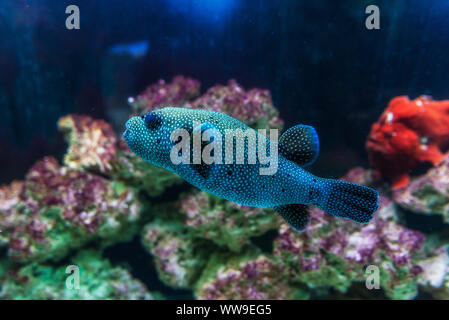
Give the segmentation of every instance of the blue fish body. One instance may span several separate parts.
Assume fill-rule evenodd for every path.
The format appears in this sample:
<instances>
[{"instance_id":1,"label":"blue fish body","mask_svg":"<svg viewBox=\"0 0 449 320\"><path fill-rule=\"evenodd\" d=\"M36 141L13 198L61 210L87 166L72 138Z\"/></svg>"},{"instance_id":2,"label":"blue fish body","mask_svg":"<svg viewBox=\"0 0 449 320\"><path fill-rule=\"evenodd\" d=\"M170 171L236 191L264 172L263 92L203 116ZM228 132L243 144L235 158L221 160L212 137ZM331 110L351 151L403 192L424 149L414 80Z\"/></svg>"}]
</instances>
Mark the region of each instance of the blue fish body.
<instances>
[{"instance_id":1,"label":"blue fish body","mask_svg":"<svg viewBox=\"0 0 449 320\"><path fill-rule=\"evenodd\" d=\"M198 188L223 198L243 205L266 208L271 206L297 231L303 231L309 221L308 205L315 205L333 215L363 223L369 222L378 207L378 193L373 189L343 181L316 177L302 168L316 160L318 152L318 138L314 129L309 126L300 125L289 129L281 137L278 144L234 118L214 111L167 107L153 111L140 117L133 117L127 121L124 137L131 150L146 161L176 173L188 182ZM194 150L203 150L212 141L219 142L211 154L222 162L205 163L202 159L195 158ZM177 145L187 146L181 143L185 138L189 138L187 152L183 162L175 164L173 160L173 148ZM275 155L276 168L267 174L272 163L258 161L250 163L251 150L256 159L260 159L263 153L268 156ZM235 136L235 142L227 149L226 136L232 131ZM202 138L209 131L209 135L199 141L200 148L195 149L195 132ZM175 130L182 130L184 136L178 135L177 142L172 135ZM237 140L246 141L238 149ZM231 152L231 160L226 162L225 157ZM250 144L249 137L255 138L255 144ZM271 150L279 150L277 155ZM240 162L236 159L240 156Z\"/></svg>"}]
</instances>

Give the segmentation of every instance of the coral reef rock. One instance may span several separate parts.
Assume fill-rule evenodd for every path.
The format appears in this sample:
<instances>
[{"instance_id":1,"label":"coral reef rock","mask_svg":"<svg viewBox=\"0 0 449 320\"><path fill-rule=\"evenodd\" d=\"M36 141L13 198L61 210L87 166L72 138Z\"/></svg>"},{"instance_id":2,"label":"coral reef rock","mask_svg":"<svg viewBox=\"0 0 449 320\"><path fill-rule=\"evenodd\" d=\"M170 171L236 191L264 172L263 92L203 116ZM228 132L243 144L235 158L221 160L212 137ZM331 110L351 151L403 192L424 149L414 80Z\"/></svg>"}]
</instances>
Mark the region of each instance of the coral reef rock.
<instances>
[{"instance_id":1,"label":"coral reef rock","mask_svg":"<svg viewBox=\"0 0 449 320\"><path fill-rule=\"evenodd\" d=\"M133 278L127 270L120 267L115 267L106 259L101 257L100 253L93 251L81 251L71 259L70 265L58 267L53 265L33 263L24 266L12 265L5 270L6 276L3 280L0 276L0 299L25 299L66 300L107 299L146 300L160 298L159 294L151 294L141 282Z\"/></svg>"},{"instance_id":2,"label":"coral reef rock","mask_svg":"<svg viewBox=\"0 0 449 320\"><path fill-rule=\"evenodd\" d=\"M401 206L416 213L429 214L427 215L439 214L443 216L445 222L449 223L449 153L440 163L431 169L425 174L419 177L412 179L410 183L405 187L394 191L394 200Z\"/></svg>"},{"instance_id":3,"label":"coral reef rock","mask_svg":"<svg viewBox=\"0 0 449 320\"><path fill-rule=\"evenodd\" d=\"M130 240L139 233L143 247L153 259L160 281L173 288L189 289L197 299L266 299L369 298L413 299L421 292L440 299L449 299L449 262L447 233L443 231L429 236L401 225L400 207L422 214L441 214L449 222L449 155L442 154L449 146L449 101L435 101L423 96L411 102L407 97L394 98L372 129L367 144L373 171L355 167L342 179L376 188L380 194L380 208L369 224L360 224L332 216L311 206L311 223L303 233L294 232L272 209L245 207L184 185L175 193L168 188L184 182L179 176L145 162L130 151L123 139L117 136L108 123L82 115L67 115L59 120L58 125L69 145L62 166L54 157L46 157L32 166L23 180L0 186L0 299L160 299L162 295L150 292L123 267L114 266L102 256L103 249L118 242ZM257 89L246 90L232 79L225 85L215 85L201 95L199 80L176 75L171 82L160 81L151 85L138 96L129 100L134 112L142 113L167 105L212 110L228 114L255 128L282 128L282 122L267 90ZM427 162L435 164L428 172L409 181L408 172ZM377 272L380 290L368 289L367 284L375 282ZM387 184L380 184L380 178L389 178L394 184L393 192ZM76 284L72 272L79 270L79 288L72 288Z\"/></svg>"},{"instance_id":4,"label":"coral reef rock","mask_svg":"<svg viewBox=\"0 0 449 320\"><path fill-rule=\"evenodd\" d=\"M101 120L94 120L87 116L73 115L69 115L60 119L58 123L60 130L64 132L67 141L69 145L68 150L64 158L64 163L70 168L88 171L96 174L100 174L135 188L144 190L148 195L155 196L160 195L166 188L179 183L183 181L180 177L168 171L150 164L146 162L137 156L127 147L126 143L122 138L118 139L108 123Z\"/></svg>"},{"instance_id":5,"label":"coral reef rock","mask_svg":"<svg viewBox=\"0 0 449 320\"><path fill-rule=\"evenodd\" d=\"M430 294L434 297L438 299L449 300L449 258L446 246L441 248L434 250L434 254L427 258L420 261L419 264L423 271L420 277L418 282L422 290Z\"/></svg>"},{"instance_id":6,"label":"coral reef rock","mask_svg":"<svg viewBox=\"0 0 449 320\"><path fill-rule=\"evenodd\" d=\"M230 80L226 86L220 85L216 85L208 89L206 93L191 103L192 108L201 108L224 113L238 119L253 128L259 128L263 129L270 128L276 128L281 129L283 125L283 121L278 116L278 112L273 104L270 92L266 90L255 88L247 91L234 80Z\"/></svg>"},{"instance_id":7,"label":"coral reef rock","mask_svg":"<svg viewBox=\"0 0 449 320\"><path fill-rule=\"evenodd\" d=\"M168 285L177 288L192 288L205 264L210 253L207 249L207 245L203 246L192 238L186 231L185 226L179 223L173 223L169 224L158 221L146 225L143 232L142 239L143 246L153 255L158 273L161 280Z\"/></svg>"},{"instance_id":8,"label":"coral reef rock","mask_svg":"<svg viewBox=\"0 0 449 320\"><path fill-rule=\"evenodd\" d=\"M167 188L181 184L185 181L181 177L167 170L148 163L133 153L128 147L123 139L120 139L117 152L118 156L114 164L114 170L112 174L112 178L122 182L128 186L141 190L151 196L160 196Z\"/></svg>"},{"instance_id":9,"label":"coral reef rock","mask_svg":"<svg viewBox=\"0 0 449 320\"><path fill-rule=\"evenodd\" d=\"M110 172L112 168L112 164L116 158L116 136L109 124L102 120L95 120L88 116L82 115L69 115L59 119L58 124L58 128L64 133L69 146L68 150L64 158L64 163L69 167L75 169L82 169L104 173Z\"/></svg>"},{"instance_id":10,"label":"coral reef rock","mask_svg":"<svg viewBox=\"0 0 449 320\"><path fill-rule=\"evenodd\" d=\"M198 299L216 300L218 299L222 300L226 299L239 300L281 299L308 298L307 292L302 292L299 288L289 285L284 275L283 266L262 255L254 259L248 260L227 261L229 262L222 265L218 264L215 271L211 277L206 276L199 284L196 293Z\"/></svg>"},{"instance_id":11,"label":"coral reef rock","mask_svg":"<svg viewBox=\"0 0 449 320\"><path fill-rule=\"evenodd\" d=\"M155 83L150 85L140 94L134 98L133 97L129 98L129 102L135 112L138 113L147 112L152 109L167 106L182 106L190 100L198 96L200 92L200 82L195 79L178 75L173 78L171 82L167 83L162 79Z\"/></svg>"},{"instance_id":12,"label":"coral reef rock","mask_svg":"<svg viewBox=\"0 0 449 320\"><path fill-rule=\"evenodd\" d=\"M285 267L287 277L316 291L325 287L331 287L340 292L345 293L353 284L365 282L371 269L366 269L370 266L379 271L380 286L387 297L394 299L413 299L417 294L418 288L417 284L423 271L420 261L434 254L428 253L425 247L425 236L421 233L407 228L397 223L395 217L395 204L383 194L380 200L380 209L369 224L363 225L340 219L336 219L317 208L312 209L310 226L302 233L297 233L284 223L281 227L279 236L275 241L274 255ZM348 177L362 177L360 170L356 168L357 172L351 172L346 176L346 180L352 180Z\"/></svg>"},{"instance_id":13,"label":"coral reef rock","mask_svg":"<svg viewBox=\"0 0 449 320\"><path fill-rule=\"evenodd\" d=\"M7 244L9 257L15 261L43 261L49 259L57 260L63 258L71 249L78 248L92 240L98 241L104 245L130 239L136 231L135 227L140 217L140 205L136 200L135 194L119 182L105 180L101 177L59 165L56 159L47 157L35 164L29 171L24 181L1 187L0 192L1 205L0 212L0 225L2 241Z\"/></svg>"},{"instance_id":14,"label":"coral reef rock","mask_svg":"<svg viewBox=\"0 0 449 320\"><path fill-rule=\"evenodd\" d=\"M242 247L246 244L251 237L262 235L268 230L277 229L280 224L281 220L274 210L243 206L217 197L202 191L185 195L181 198L179 211L185 214L184 224L197 236L206 238L211 240L220 246L225 246L234 251L240 251Z\"/></svg>"},{"instance_id":15,"label":"coral reef rock","mask_svg":"<svg viewBox=\"0 0 449 320\"><path fill-rule=\"evenodd\" d=\"M192 98L196 97L199 93L199 82L193 79L177 76L168 85L162 79L157 83L149 86L146 90L135 98L131 98L131 105L137 113L147 112L165 106L179 106L187 108L204 109L225 113L245 123L255 129L282 128L283 122L279 117L279 113L273 104L270 91L256 88L247 91L234 80L230 80L226 86L220 85L216 85L210 88L201 96L194 100Z\"/></svg>"}]
</instances>

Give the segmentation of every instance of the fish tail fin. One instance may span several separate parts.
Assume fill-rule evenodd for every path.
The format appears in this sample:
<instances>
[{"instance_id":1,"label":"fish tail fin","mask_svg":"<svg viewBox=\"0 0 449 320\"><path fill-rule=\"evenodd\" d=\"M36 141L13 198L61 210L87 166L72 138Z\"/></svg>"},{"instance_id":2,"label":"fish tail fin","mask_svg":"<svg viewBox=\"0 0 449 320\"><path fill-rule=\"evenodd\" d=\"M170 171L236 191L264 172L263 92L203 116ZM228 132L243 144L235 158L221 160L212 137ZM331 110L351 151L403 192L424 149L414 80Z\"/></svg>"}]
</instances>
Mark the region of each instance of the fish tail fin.
<instances>
[{"instance_id":1,"label":"fish tail fin","mask_svg":"<svg viewBox=\"0 0 449 320\"><path fill-rule=\"evenodd\" d=\"M318 206L323 210L332 215L343 218L350 219L359 223L367 223L372 219L373 215L379 207L378 202L379 195L377 191L371 188L348 182L339 180L326 179L324 190L326 195Z\"/></svg>"}]
</instances>

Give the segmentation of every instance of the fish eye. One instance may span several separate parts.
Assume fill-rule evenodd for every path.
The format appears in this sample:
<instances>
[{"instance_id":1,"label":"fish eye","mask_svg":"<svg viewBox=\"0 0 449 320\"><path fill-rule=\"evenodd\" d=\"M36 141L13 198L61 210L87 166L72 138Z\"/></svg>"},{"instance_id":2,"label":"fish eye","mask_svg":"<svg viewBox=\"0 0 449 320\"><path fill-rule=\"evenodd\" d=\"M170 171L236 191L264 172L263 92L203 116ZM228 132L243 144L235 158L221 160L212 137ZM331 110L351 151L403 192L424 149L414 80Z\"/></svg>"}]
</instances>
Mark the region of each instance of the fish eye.
<instances>
[{"instance_id":1,"label":"fish eye","mask_svg":"<svg viewBox=\"0 0 449 320\"><path fill-rule=\"evenodd\" d=\"M153 113L149 113L147 114L148 115L142 116L146 125L149 129L157 129L161 126L162 122L159 116Z\"/></svg>"}]
</instances>

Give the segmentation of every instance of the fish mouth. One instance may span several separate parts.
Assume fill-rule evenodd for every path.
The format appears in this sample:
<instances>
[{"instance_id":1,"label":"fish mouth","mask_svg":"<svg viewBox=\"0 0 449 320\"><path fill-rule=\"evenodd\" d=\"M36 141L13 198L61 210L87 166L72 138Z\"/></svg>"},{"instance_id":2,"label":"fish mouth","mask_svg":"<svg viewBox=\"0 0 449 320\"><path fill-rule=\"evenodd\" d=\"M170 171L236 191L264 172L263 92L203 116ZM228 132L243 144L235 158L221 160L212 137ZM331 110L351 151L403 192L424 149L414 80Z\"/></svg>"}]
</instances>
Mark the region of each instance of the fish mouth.
<instances>
[{"instance_id":1,"label":"fish mouth","mask_svg":"<svg viewBox=\"0 0 449 320\"><path fill-rule=\"evenodd\" d=\"M125 131L123 133L123 137L126 138L129 136L129 119L125 124Z\"/></svg>"},{"instance_id":2,"label":"fish mouth","mask_svg":"<svg viewBox=\"0 0 449 320\"><path fill-rule=\"evenodd\" d=\"M123 137L126 138L128 137L129 133L128 129L124 129L126 130L123 132Z\"/></svg>"},{"instance_id":3,"label":"fish mouth","mask_svg":"<svg viewBox=\"0 0 449 320\"><path fill-rule=\"evenodd\" d=\"M139 128L139 126L142 124L138 121L144 121L138 117L133 117L129 119L128 119L125 124L125 130L123 134L123 137L126 138L132 136L134 129Z\"/></svg>"}]
</instances>

